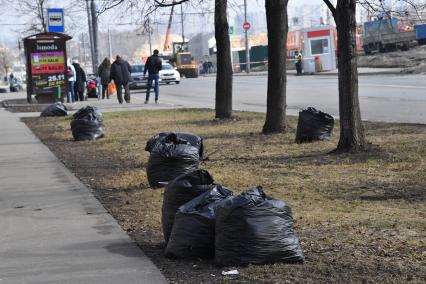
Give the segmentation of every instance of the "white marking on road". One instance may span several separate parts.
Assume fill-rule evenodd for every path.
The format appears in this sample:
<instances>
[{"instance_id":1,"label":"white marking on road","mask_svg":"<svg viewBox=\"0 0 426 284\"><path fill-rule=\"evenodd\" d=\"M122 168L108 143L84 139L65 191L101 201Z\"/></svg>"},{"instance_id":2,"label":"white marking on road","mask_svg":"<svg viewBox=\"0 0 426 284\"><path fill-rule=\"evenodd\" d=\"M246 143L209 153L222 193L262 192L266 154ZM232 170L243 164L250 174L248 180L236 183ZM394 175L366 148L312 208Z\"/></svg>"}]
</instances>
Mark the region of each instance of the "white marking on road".
<instances>
[{"instance_id":1,"label":"white marking on road","mask_svg":"<svg viewBox=\"0 0 426 284\"><path fill-rule=\"evenodd\" d=\"M360 87L367 86L379 87L400 88L417 89L426 89L426 86L422 86L404 85L392 85L374 84L370 84L360 83L359 85Z\"/></svg>"}]
</instances>

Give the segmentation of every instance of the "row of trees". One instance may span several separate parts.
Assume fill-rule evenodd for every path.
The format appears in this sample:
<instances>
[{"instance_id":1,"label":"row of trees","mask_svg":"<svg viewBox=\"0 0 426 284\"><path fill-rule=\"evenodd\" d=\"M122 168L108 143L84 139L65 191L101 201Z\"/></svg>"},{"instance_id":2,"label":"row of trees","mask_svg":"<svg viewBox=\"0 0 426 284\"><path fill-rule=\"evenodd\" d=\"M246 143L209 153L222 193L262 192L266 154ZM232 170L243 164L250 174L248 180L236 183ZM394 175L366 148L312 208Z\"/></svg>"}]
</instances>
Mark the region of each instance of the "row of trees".
<instances>
[{"instance_id":1,"label":"row of trees","mask_svg":"<svg viewBox=\"0 0 426 284\"><path fill-rule=\"evenodd\" d=\"M358 94L358 79L356 55L356 39L355 35L356 23L355 17L356 5L356 0L338 0L335 7L329 0L324 0L331 12L336 22L338 38L338 71L340 130L340 138L335 152L353 152L366 150L366 141L360 113ZM287 132L286 107L286 66L287 52L286 45L288 26L287 5L289 0L265 0L265 4L268 35L268 72L267 95L267 108L266 117L262 132L267 134ZM229 50L229 36L227 31L228 25L226 18L226 0L216 0L215 12L222 14L215 16L216 37L218 53L218 64L216 90L216 118L229 118L232 114L232 71L229 67L231 60Z\"/></svg>"},{"instance_id":2,"label":"row of trees","mask_svg":"<svg viewBox=\"0 0 426 284\"><path fill-rule=\"evenodd\" d=\"M355 152L365 150L367 146L361 116L358 94L358 78L356 52L356 20L355 16L357 4L361 5L372 12L393 12L391 7L386 6L382 0L337 0L336 6L329 0L323 0L329 9L336 23L338 42L337 48L338 70L339 109L340 123L340 138L335 152ZM287 5L289 0L265 0L265 5L268 35L268 72L267 95L267 109L265 122L262 131L265 134L281 133L287 131L286 108L286 59L287 55L286 44L288 26ZM223 119L232 118L232 70L229 33L229 27L227 19L228 0L215 0L215 33L217 48L216 107L216 118ZM199 6L204 0L148 0L144 1L130 0L119 0L103 1L101 6L95 11L94 0L76 0L87 5L90 32L94 49L92 57L97 58L97 22L99 15L108 10L120 6L124 6L128 9L137 9L146 20L159 9L167 7L189 3ZM23 0L24 4L35 11L43 29L45 30L46 24L44 14L44 6L47 0ZM400 0L417 11L425 8L411 0Z\"/></svg>"},{"instance_id":3,"label":"row of trees","mask_svg":"<svg viewBox=\"0 0 426 284\"><path fill-rule=\"evenodd\" d=\"M338 43L337 47L339 107L340 137L335 153L365 151L367 147L361 116L358 93L358 79L356 45L356 14L357 0L337 0L335 7L330 0L323 0L329 9L336 23ZM286 107L286 58L287 54L286 43L288 28L287 5L289 0L265 0L265 4L268 35L268 73L267 96L267 108L266 119L262 130L264 134L287 132ZM217 61L224 66L218 66L216 96L216 118L229 118L232 114L232 72L226 67L230 65L229 46L229 34L223 30L228 27L226 19L226 0L215 0L216 12L224 15L215 15L215 22L218 57L224 57ZM375 1L361 0L357 3L374 12L380 11L390 13L392 8L385 5L382 0ZM410 0L400 0L417 11L424 8ZM220 84L226 82L227 89L223 90Z\"/></svg>"}]
</instances>

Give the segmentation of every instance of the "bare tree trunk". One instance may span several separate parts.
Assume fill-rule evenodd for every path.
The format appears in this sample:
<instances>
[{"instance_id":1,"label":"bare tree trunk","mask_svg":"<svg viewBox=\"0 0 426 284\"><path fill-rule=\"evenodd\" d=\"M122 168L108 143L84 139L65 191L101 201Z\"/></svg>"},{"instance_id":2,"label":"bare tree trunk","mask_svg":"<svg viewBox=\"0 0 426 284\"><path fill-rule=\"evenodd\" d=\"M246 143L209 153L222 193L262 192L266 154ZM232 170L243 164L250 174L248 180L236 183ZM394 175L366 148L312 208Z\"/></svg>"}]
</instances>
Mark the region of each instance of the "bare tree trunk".
<instances>
[{"instance_id":1,"label":"bare tree trunk","mask_svg":"<svg viewBox=\"0 0 426 284\"><path fill-rule=\"evenodd\" d=\"M286 46L288 27L288 23L287 8L288 0L265 0L266 15L267 19L268 39L268 74L267 97L267 110L265 123L263 127L264 134L285 132L287 130L286 111L286 66L287 50Z\"/></svg>"},{"instance_id":2,"label":"bare tree trunk","mask_svg":"<svg viewBox=\"0 0 426 284\"><path fill-rule=\"evenodd\" d=\"M93 0L91 0L91 12L92 26L92 30L93 36L92 34L93 40L93 54L92 65L93 65L92 69L94 74L97 74L98 62L98 19L96 9L96 2Z\"/></svg>"},{"instance_id":3,"label":"bare tree trunk","mask_svg":"<svg viewBox=\"0 0 426 284\"><path fill-rule=\"evenodd\" d=\"M91 61L93 66L94 53L93 36L93 28L92 24L93 20L91 14L91 2L92 0L86 0L86 6L88 23L89 35L90 47ZM88 2L90 1L90 3Z\"/></svg>"},{"instance_id":4,"label":"bare tree trunk","mask_svg":"<svg viewBox=\"0 0 426 284\"><path fill-rule=\"evenodd\" d=\"M356 21L355 16L356 0L339 0L334 15L337 27L338 43L338 71L339 104L340 126L340 139L336 151L339 152L356 152L365 149L366 145L364 130L361 118L358 94L358 78L356 48Z\"/></svg>"},{"instance_id":5,"label":"bare tree trunk","mask_svg":"<svg viewBox=\"0 0 426 284\"><path fill-rule=\"evenodd\" d=\"M216 101L215 106L216 114L216 118L231 118L232 114L232 87L233 75L231 57L231 49L229 35L229 28L227 18L227 0L215 0L215 34L217 49L217 66L216 89Z\"/></svg>"}]
</instances>

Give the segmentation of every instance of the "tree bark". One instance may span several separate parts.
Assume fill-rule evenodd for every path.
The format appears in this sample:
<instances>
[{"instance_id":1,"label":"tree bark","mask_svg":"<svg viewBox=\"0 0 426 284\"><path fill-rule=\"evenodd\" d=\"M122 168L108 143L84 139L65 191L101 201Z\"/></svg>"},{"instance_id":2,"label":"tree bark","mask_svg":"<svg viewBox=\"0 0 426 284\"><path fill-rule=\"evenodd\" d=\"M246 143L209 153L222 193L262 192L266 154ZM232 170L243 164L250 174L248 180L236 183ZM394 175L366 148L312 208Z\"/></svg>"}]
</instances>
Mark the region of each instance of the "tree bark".
<instances>
[{"instance_id":1,"label":"tree bark","mask_svg":"<svg viewBox=\"0 0 426 284\"><path fill-rule=\"evenodd\" d=\"M91 6L90 8L91 12L92 34L93 32L92 38L93 36L93 53L92 66L93 64L92 70L94 74L97 74L97 69L99 64L98 55L98 18L96 10L96 2L93 0L91 0Z\"/></svg>"},{"instance_id":2,"label":"tree bark","mask_svg":"<svg viewBox=\"0 0 426 284\"><path fill-rule=\"evenodd\" d=\"M336 151L339 152L356 152L365 149L366 145L364 130L361 118L358 94L358 78L356 48L356 21L355 17L356 7L356 0L339 0L337 4L334 16L337 28L338 44L338 78L339 100L340 130L340 139Z\"/></svg>"},{"instance_id":3,"label":"tree bark","mask_svg":"<svg viewBox=\"0 0 426 284\"><path fill-rule=\"evenodd\" d=\"M229 28L227 18L227 0L215 0L215 34L217 50L217 65L216 88L216 103L215 101L216 118L231 118L232 114L232 87L233 75L231 57L231 49L229 35Z\"/></svg>"},{"instance_id":4,"label":"tree bark","mask_svg":"<svg viewBox=\"0 0 426 284\"><path fill-rule=\"evenodd\" d=\"M286 111L286 69L287 49L286 45L287 39L288 25L287 6L288 0L265 0L266 15L267 19L268 41L268 72L267 95L267 107L266 118L262 133L267 134L284 132L287 130Z\"/></svg>"}]
</instances>

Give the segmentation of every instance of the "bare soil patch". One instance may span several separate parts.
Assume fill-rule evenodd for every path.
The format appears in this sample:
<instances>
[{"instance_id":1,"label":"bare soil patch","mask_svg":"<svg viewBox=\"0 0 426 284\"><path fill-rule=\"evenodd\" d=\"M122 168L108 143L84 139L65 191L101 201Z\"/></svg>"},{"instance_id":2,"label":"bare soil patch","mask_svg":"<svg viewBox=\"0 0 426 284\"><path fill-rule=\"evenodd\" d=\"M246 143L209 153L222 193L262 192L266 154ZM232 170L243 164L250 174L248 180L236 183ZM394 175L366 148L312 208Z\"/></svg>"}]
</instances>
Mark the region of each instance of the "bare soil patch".
<instances>
[{"instance_id":1,"label":"bare soil patch","mask_svg":"<svg viewBox=\"0 0 426 284\"><path fill-rule=\"evenodd\" d=\"M300 145L294 143L297 118L289 117L290 133L264 136L260 133L265 114L238 112L238 119L223 121L213 121L214 113L207 110L183 110L145 111L105 114L106 137L95 142L73 142L69 126L70 118L33 118L24 120L34 132L76 176L92 189L97 198L162 271L171 283L418 283L426 283L426 266L426 126L377 123L365 123L368 140L376 146L374 151L351 155L332 155L328 154L337 144L338 133L334 133L332 140ZM279 264L239 267L240 276L224 277L219 273L230 268L215 267L211 260L184 261L167 259L163 255L164 244L160 220L163 189L150 189L146 176L148 153L144 151L146 141L153 135L163 131L178 131L193 132L204 137L206 158L201 166L211 172L216 181L238 193L252 186L262 185L267 193L288 203L293 208L296 230L306 257L304 265Z\"/></svg>"},{"instance_id":2,"label":"bare soil patch","mask_svg":"<svg viewBox=\"0 0 426 284\"><path fill-rule=\"evenodd\" d=\"M358 67L384 68L404 68L403 73L426 73L426 66L425 62L426 58L426 45L414 47L406 51L396 51L383 53L379 53L370 55L362 55L358 56Z\"/></svg>"}]
</instances>

